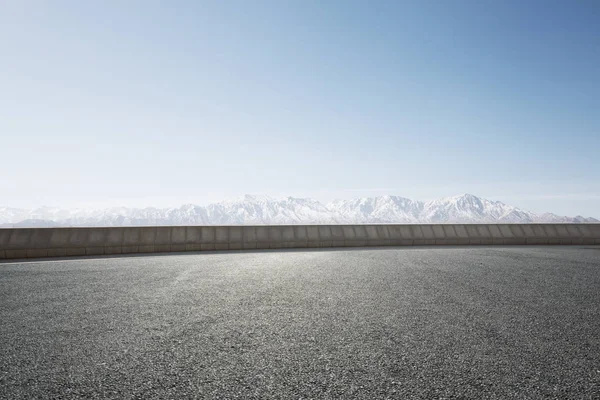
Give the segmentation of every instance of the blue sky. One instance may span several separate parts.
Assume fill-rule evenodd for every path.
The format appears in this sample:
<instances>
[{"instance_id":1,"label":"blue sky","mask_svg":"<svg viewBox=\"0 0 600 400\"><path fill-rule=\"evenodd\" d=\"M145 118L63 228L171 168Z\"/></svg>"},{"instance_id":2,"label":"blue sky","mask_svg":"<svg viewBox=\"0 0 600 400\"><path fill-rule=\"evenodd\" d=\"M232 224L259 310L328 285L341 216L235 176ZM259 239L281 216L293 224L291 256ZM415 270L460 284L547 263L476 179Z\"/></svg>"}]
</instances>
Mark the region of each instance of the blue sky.
<instances>
[{"instance_id":1,"label":"blue sky","mask_svg":"<svg viewBox=\"0 0 600 400\"><path fill-rule=\"evenodd\" d=\"M0 7L0 155L5 170L0 185L0 206L156 205L203 204L246 193L317 198L323 200L391 194L424 200L468 192L540 212L600 217L600 3L591 1L256 1L53 1L3 2Z\"/></svg>"}]
</instances>

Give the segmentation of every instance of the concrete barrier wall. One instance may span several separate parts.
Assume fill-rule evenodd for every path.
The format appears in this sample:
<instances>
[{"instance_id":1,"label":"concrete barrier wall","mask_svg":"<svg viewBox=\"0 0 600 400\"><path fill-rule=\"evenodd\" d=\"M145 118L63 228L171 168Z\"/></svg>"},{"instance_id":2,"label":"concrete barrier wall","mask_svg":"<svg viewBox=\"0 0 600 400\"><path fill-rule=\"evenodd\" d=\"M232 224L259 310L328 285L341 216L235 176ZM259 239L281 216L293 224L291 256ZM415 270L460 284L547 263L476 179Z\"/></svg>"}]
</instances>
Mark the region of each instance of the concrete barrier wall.
<instances>
[{"instance_id":1,"label":"concrete barrier wall","mask_svg":"<svg viewBox=\"0 0 600 400\"><path fill-rule=\"evenodd\" d=\"M30 228L0 229L0 258L6 259L167 252L261 249L343 247L382 246L457 245L600 245L600 224L425 224L421 225L287 225L265 226L189 226L153 227L68 228Z\"/></svg>"}]
</instances>

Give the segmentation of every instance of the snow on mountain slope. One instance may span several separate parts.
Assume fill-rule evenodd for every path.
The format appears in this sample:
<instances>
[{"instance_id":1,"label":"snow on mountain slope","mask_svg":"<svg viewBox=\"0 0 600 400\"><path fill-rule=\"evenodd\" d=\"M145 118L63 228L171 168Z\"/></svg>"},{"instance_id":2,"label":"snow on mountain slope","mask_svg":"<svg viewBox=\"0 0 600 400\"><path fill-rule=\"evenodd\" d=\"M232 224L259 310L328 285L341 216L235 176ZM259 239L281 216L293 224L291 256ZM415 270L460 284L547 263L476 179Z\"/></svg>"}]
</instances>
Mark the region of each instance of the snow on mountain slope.
<instances>
[{"instance_id":1,"label":"snow on mountain slope","mask_svg":"<svg viewBox=\"0 0 600 400\"><path fill-rule=\"evenodd\" d=\"M327 206L329 210L339 215L339 219L348 223L419 223L423 209L423 203L396 196L382 196L371 198L361 198L353 200L338 200L334 201Z\"/></svg>"},{"instance_id":2,"label":"snow on mountain slope","mask_svg":"<svg viewBox=\"0 0 600 400\"><path fill-rule=\"evenodd\" d=\"M68 210L46 207L29 210L12 208L0 208L0 227L23 226L33 227L56 226L132 226L187 225L254 224L340 224L363 223L481 223L496 222L519 223L542 222L600 222L593 218L560 216L550 213L538 215L497 201L488 200L469 194L449 197L427 202L417 201L397 196L385 196L334 201L326 205L312 199L288 197L279 199L263 196L247 196L205 206L189 204L176 208L129 208L121 207L95 210L79 209Z\"/></svg>"},{"instance_id":3,"label":"snow on mountain slope","mask_svg":"<svg viewBox=\"0 0 600 400\"><path fill-rule=\"evenodd\" d=\"M207 207L210 224L268 224L335 223L339 222L328 209L319 202L314 200L289 197L282 199L275 199L268 197L260 197L247 195L240 199L212 204Z\"/></svg>"},{"instance_id":4,"label":"snow on mountain slope","mask_svg":"<svg viewBox=\"0 0 600 400\"><path fill-rule=\"evenodd\" d=\"M489 222L526 223L533 222L536 216L532 213L505 204L501 202L484 199L478 197L470 194L463 194L465 195L443 198L425 203L422 219L424 221L437 223L468 222Z\"/></svg>"}]
</instances>

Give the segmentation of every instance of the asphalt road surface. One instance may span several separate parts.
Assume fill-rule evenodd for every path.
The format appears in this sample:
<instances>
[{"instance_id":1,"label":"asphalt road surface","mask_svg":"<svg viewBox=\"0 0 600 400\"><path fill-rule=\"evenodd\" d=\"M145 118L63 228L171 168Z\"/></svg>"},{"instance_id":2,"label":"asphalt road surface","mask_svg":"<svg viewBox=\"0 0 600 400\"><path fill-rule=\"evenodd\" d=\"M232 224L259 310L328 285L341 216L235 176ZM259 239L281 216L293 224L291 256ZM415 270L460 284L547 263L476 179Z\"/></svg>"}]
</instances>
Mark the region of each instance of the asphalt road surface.
<instances>
[{"instance_id":1,"label":"asphalt road surface","mask_svg":"<svg viewBox=\"0 0 600 400\"><path fill-rule=\"evenodd\" d=\"M513 398L600 399L600 247L569 246L561 247L389 248L348 250L236 252L0 263L0 399L92 398L165 399L203 398L284 399L448 399L508 399Z\"/></svg>"}]
</instances>

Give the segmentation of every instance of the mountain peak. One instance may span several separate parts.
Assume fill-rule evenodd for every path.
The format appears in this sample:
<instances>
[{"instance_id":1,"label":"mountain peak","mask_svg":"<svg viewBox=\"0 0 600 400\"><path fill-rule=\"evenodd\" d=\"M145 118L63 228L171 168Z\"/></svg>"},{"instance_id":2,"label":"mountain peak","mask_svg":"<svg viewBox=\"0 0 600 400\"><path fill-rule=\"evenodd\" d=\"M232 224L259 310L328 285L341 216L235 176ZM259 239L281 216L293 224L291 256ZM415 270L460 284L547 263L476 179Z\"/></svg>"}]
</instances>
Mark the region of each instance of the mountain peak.
<instances>
[{"instance_id":1,"label":"mountain peak","mask_svg":"<svg viewBox=\"0 0 600 400\"><path fill-rule=\"evenodd\" d=\"M284 197L277 199L268 196L247 194L239 198L203 206L188 204L175 208L155 208L149 207L141 209L121 207L102 209L70 209L46 208L30 209L0 208L0 225L6 227L25 225L43 227L50 223L55 226L136 226L171 225L264 224L314 224L399 223L484 223L499 222L518 223L541 222L599 222L595 219L579 216L571 218L548 213L536 214L496 201L488 200L469 193L425 202L391 195L359 198L348 200L335 200L326 205L311 198Z\"/></svg>"}]
</instances>

